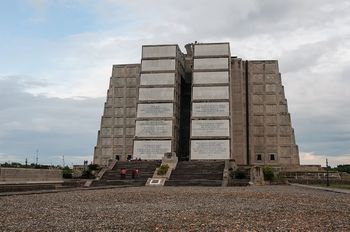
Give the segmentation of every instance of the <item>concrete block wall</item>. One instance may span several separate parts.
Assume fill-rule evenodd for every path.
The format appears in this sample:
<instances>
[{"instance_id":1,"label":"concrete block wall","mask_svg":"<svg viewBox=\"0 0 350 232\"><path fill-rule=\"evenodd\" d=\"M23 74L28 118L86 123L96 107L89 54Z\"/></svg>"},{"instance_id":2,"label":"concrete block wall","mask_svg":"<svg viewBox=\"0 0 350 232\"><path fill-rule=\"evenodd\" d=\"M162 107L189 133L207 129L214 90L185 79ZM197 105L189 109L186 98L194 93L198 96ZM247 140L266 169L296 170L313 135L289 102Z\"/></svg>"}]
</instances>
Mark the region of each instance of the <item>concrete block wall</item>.
<instances>
[{"instance_id":1,"label":"concrete block wall","mask_svg":"<svg viewBox=\"0 0 350 232\"><path fill-rule=\"evenodd\" d=\"M287 101L285 98L284 89L282 84L277 61L247 61L248 69L248 81L249 121L249 155L250 164L257 165L299 165L299 158L298 149L294 139L294 131L291 125L291 121L287 106Z\"/></svg>"},{"instance_id":2,"label":"concrete block wall","mask_svg":"<svg viewBox=\"0 0 350 232\"><path fill-rule=\"evenodd\" d=\"M231 155L231 144L230 140L231 136L231 129L230 82L230 74L231 65L230 52L229 43L201 43L199 44L194 44L193 69L192 94L191 132L190 157L191 160L218 159L229 159Z\"/></svg>"},{"instance_id":3,"label":"concrete block wall","mask_svg":"<svg viewBox=\"0 0 350 232\"><path fill-rule=\"evenodd\" d=\"M239 58L231 58L231 104L232 111L231 126L232 140L231 138L232 146L232 151L231 158L235 160L236 164L240 165L244 165L248 163L247 156L247 148L246 115L246 88L245 61Z\"/></svg>"},{"instance_id":4,"label":"concrete block wall","mask_svg":"<svg viewBox=\"0 0 350 232\"><path fill-rule=\"evenodd\" d=\"M184 75L184 56L177 45L149 45L142 47L141 71L138 100L136 124L136 129L134 141L134 145L133 158L140 158L144 160L161 160L165 152L177 152L179 145L180 104L181 80Z\"/></svg>"},{"instance_id":5,"label":"concrete block wall","mask_svg":"<svg viewBox=\"0 0 350 232\"><path fill-rule=\"evenodd\" d=\"M129 64L125 65L114 65L113 68L106 100L103 115L101 119L101 126L98 135L97 144L94 151L94 164L107 165L111 160L115 160L118 155L120 160L126 160L128 156L133 154L133 140L135 133L136 106L137 102L137 88L139 84L140 64Z\"/></svg>"}]
</instances>

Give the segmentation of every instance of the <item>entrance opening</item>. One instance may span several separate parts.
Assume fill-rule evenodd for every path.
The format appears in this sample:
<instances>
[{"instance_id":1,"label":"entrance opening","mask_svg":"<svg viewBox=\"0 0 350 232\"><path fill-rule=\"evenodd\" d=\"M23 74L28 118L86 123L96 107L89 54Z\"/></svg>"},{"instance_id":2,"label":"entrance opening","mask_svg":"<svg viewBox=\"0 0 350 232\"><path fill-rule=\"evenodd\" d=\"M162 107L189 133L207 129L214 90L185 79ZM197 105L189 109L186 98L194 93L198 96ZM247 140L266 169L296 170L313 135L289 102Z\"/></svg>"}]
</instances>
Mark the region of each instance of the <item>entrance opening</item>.
<instances>
[{"instance_id":1,"label":"entrance opening","mask_svg":"<svg viewBox=\"0 0 350 232\"><path fill-rule=\"evenodd\" d=\"M181 88L180 111L180 133L179 140L180 142L177 156L180 161L188 161L189 159L190 134L191 100L191 92L192 78L192 74L190 73L186 73L185 78L182 78L181 83Z\"/></svg>"}]
</instances>

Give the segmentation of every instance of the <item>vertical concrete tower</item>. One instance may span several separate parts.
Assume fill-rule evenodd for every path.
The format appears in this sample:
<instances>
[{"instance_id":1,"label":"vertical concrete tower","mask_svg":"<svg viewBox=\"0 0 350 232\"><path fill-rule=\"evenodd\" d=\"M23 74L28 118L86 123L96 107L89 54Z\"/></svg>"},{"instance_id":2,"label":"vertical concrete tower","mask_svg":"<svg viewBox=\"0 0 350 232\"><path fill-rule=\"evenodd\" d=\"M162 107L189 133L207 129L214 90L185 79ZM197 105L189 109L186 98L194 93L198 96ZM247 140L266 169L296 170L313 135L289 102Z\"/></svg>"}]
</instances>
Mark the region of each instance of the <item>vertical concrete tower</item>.
<instances>
[{"instance_id":1,"label":"vertical concrete tower","mask_svg":"<svg viewBox=\"0 0 350 232\"><path fill-rule=\"evenodd\" d=\"M230 159L231 149L230 141L231 135L230 115L231 117L230 104L230 49L228 43L214 43L209 44L194 44L193 70L192 105L191 130L191 148L190 157L192 160L201 159Z\"/></svg>"},{"instance_id":2,"label":"vertical concrete tower","mask_svg":"<svg viewBox=\"0 0 350 232\"><path fill-rule=\"evenodd\" d=\"M148 45L142 47L141 64L115 65L113 70L94 154L94 163L104 165L115 159L124 160L130 157L146 160L160 160L166 152L175 152L181 160L221 160L234 159L238 165L268 165L289 167L299 165L299 154L294 135L277 61L270 60L246 61L236 57L231 57L229 43L197 43L186 45L188 54L183 54L177 45Z\"/></svg>"},{"instance_id":3,"label":"vertical concrete tower","mask_svg":"<svg viewBox=\"0 0 350 232\"><path fill-rule=\"evenodd\" d=\"M134 158L139 158L147 160L161 159L166 152L173 152L177 153L179 146L180 105L181 80L184 75L184 56L177 45L163 45L159 46L143 46L142 51L141 71L137 109L136 130L134 144Z\"/></svg>"},{"instance_id":4,"label":"vertical concrete tower","mask_svg":"<svg viewBox=\"0 0 350 232\"><path fill-rule=\"evenodd\" d=\"M141 64L129 64L125 65L114 65L113 68L106 100L104 107L103 115L101 119L101 126L98 132L97 144L94 151L94 164L108 165L109 161L117 159L125 160L128 155L133 155L133 142L135 134L135 124L137 100L137 92L139 84L139 79Z\"/></svg>"}]
</instances>

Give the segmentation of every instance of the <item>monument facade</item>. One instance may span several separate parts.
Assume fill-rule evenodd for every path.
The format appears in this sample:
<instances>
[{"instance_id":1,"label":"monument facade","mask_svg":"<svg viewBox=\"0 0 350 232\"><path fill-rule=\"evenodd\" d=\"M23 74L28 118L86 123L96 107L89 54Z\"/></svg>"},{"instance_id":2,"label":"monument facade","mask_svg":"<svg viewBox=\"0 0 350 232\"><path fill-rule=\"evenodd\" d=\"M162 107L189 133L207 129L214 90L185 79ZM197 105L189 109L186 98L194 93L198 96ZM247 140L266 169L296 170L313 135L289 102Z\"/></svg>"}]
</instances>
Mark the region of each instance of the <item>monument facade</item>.
<instances>
[{"instance_id":1,"label":"monument facade","mask_svg":"<svg viewBox=\"0 0 350 232\"><path fill-rule=\"evenodd\" d=\"M244 60L230 55L230 43L197 43L186 45L186 54L182 53L178 45L146 45L142 47L141 64L114 65L110 82L94 155L94 164L107 165L112 159L125 160L129 158L148 160L160 160L166 152L175 152L180 160L223 160L234 159L238 165L264 165L287 166L299 165L299 154L294 135L277 61L273 60Z\"/></svg>"}]
</instances>

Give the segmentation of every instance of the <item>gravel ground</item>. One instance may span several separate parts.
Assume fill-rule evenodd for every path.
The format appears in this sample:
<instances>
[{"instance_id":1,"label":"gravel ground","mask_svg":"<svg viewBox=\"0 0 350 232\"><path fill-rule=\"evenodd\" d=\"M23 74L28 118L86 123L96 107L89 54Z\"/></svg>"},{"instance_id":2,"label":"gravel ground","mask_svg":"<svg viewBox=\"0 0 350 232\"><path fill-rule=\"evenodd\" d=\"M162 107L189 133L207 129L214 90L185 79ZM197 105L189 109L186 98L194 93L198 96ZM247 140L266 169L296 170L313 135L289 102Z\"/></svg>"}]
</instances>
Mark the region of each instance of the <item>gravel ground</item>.
<instances>
[{"instance_id":1,"label":"gravel ground","mask_svg":"<svg viewBox=\"0 0 350 232\"><path fill-rule=\"evenodd\" d=\"M194 187L166 187L160 188L154 187L124 188L101 190L94 190L45 194L9 196L0 197L0 231L350 231L350 195L296 187L292 186L263 186L259 187L232 187L224 188Z\"/></svg>"}]
</instances>

